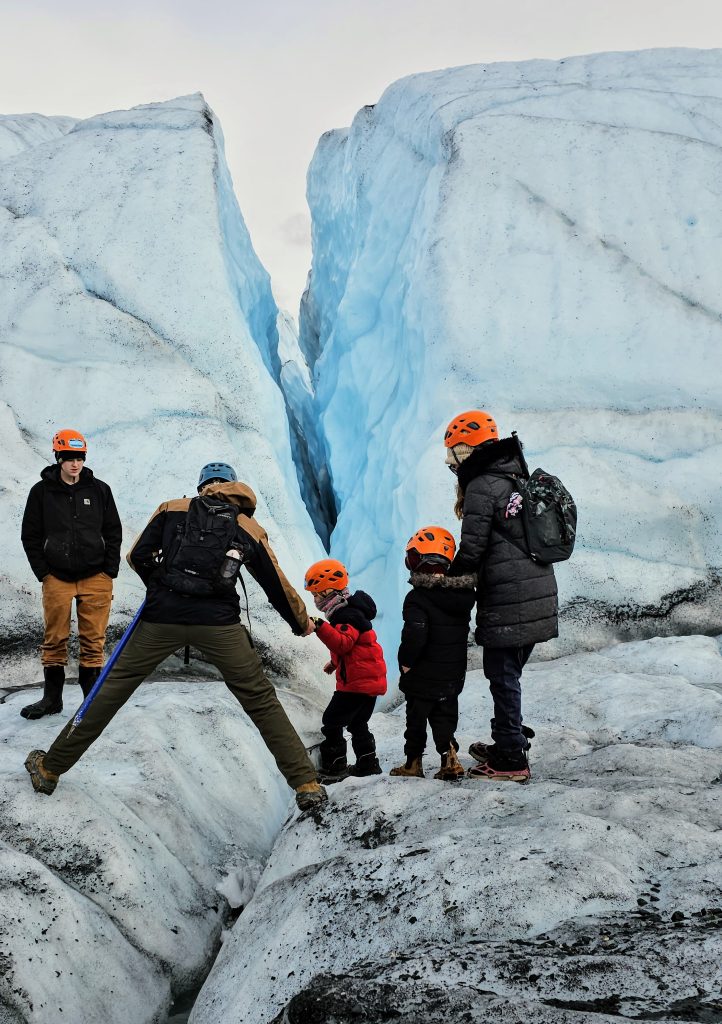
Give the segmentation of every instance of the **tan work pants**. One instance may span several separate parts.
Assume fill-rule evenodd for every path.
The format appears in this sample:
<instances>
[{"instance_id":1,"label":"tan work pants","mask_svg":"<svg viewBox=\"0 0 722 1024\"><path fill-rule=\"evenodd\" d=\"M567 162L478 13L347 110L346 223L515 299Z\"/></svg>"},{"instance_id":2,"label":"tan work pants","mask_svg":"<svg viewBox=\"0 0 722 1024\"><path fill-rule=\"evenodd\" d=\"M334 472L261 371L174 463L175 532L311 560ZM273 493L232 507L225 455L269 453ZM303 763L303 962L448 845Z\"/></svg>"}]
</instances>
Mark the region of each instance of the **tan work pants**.
<instances>
[{"instance_id":1,"label":"tan work pants","mask_svg":"<svg viewBox=\"0 0 722 1024\"><path fill-rule=\"evenodd\" d=\"M106 573L100 573L78 581L70 582L61 580L49 574L42 581L42 598L45 630L41 656L42 666L66 665L68 660L67 644L69 639L72 602L76 601L77 616L80 645L80 664L85 667L102 668L105 637L111 605L113 581Z\"/></svg>"},{"instance_id":2,"label":"tan work pants","mask_svg":"<svg viewBox=\"0 0 722 1024\"><path fill-rule=\"evenodd\" d=\"M249 639L247 630L240 623L224 626L196 626L147 623L140 621L79 725L73 730L71 719L55 740L44 758L44 768L58 775L65 773L76 763L148 675L169 655L188 644L199 650L220 670L226 684L257 728L285 778L292 788L316 779L316 773L303 744L277 698L274 688L265 675L259 658Z\"/></svg>"}]
</instances>

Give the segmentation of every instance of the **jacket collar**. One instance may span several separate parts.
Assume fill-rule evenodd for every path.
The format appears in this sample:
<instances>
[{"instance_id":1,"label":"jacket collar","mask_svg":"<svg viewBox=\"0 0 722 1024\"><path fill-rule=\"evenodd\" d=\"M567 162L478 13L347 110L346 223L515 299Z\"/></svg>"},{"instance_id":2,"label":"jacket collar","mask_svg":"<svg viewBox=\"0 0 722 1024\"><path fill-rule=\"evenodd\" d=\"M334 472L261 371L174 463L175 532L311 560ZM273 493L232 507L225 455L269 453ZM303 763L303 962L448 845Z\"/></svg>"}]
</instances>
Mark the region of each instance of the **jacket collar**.
<instances>
[{"instance_id":1,"label":"jacket collar","mask_svg":"<svg viewBox=\"0 0 722 1024\"><path fill-rule=\"evenodd\" d=\"M521 442L515 433L510 437L478 447L459 467L456 477L463 492L470 482L477 477L487 472L493 472L503 474L520 475L528 478L529 472L524 456Z\"/></svg>"},{"instance_id":2,"label":"jacket collar","mask_svg":"<svg viewBox=\"0 0 722 1024\"><path fill-rule=\"evenodd\" d=\"M447 575L412 572L409 579L412 586L425 589L444 589L448 590L461 589L474 589L477 585L477 574L473 573L453 577Z\"/></svg>"}]
</instances>

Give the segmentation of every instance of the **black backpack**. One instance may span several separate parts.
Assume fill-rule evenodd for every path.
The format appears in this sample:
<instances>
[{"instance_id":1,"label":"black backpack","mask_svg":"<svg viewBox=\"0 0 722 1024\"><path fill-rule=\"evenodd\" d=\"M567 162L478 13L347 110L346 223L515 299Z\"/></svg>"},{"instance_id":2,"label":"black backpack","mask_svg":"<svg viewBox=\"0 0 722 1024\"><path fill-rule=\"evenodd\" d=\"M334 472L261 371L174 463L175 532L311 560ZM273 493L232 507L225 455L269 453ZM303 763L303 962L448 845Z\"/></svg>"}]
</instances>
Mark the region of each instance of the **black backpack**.
<instances>
[{"instance_id":1,"label":"black backpack","mask_svg":"<svg viewBox=\"0 0 722 1024\"><path fill-rule=\"evenodd\" d=\"M577 509L572 496L559 479L537 467L528 479L514 478L515 489L521 497L520 512L526 544L526 553L535 562L546 565L567 560L573 552L576 537ZM501 530L509 540L514 543L505 530Z\"/></svg>"},{"instance_id":2,"label":"black backpack","mask_svg":"<svg viewBox=\"0 0 722 1024\"><path fill-rule=\"evenodd\" d=\"M201 596L227 593L235 589L236 575L222 576L221 571L228 549L233 547L243 549L237 525L237 508L232 504L211 496L198 496L191 500L184 523L178 526L175 540L168 555L163 559L160 580L163 584L180 593Z\"/></svg>"}]
</instances>

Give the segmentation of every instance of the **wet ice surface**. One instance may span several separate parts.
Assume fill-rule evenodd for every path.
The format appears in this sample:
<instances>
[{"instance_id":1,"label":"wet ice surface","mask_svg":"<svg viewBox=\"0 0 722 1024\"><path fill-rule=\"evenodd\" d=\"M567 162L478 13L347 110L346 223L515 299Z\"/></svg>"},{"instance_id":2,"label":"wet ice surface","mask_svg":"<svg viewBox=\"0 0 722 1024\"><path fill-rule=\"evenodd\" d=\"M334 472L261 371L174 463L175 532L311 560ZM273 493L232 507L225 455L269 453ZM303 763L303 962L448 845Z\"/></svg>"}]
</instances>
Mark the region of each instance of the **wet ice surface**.
<instances>
[{"instance_id":1,"label":"wet ice surface","mask_svg":"<svg viewBox=\"0 0 722 1024\"><path fill-rule=\"evenodd\" d=\"M205 1024L271 1020L375 1022L508 1019L510 1004L520 1016L544 1021L599 1020L620 1015L660 1019L719 1020L722 959L722 784L722 662L718 641L704 636L642 642L529 666L525 673L525 717L538 733L531 752L533 782L527 786L466 780L454 785L432 780L438 757L428 750L425 780L379 777L346 781L330 789L330 809L317 816L296 817L281 833L255 894L224 946L190 1019ZM486 735L489 704L484 678L477 671L469 675L461 703L460 748ZM372 721L385 769L402 760L403 708Z\"/></svg>"},{"instance_id":2,"label":"wet ice surface","mask_svg":"<svg viewBox=\"0 0 722 1024\"><path fill-rule=\"evenodd\" d=\"M61 781L52 797L35 794L22 764L31 747L47 748L73 709L73 688L66 688L66 714L27 723L17 712L28 699L28 691L11 694L0 708L0 1020L54 1024L61 1019L79 1024L141 1024L165 1020L172 996L197 988L216 952L229 898L235 908L248 900L291 801L292 795L257 733L221 682L192 682L143 685L84 758ZM280 694L288 712L303 734L312 738L319 713L293 694Z\"/></svg>"}]
</instances>

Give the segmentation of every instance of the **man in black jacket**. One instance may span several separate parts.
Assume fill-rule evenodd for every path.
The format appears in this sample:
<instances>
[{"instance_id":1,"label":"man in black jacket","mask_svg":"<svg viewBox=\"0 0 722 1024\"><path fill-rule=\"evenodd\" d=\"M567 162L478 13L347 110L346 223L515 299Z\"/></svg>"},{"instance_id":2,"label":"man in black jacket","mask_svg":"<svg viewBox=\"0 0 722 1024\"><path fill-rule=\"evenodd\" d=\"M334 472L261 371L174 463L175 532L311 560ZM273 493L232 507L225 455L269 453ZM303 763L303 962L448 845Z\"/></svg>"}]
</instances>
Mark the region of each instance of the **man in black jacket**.
<instances>
[{"instance_id":1,"label":"man in black jacket","mask_svg":"<svg viewBox=\"0 0 722 1024\"><path fill-rule=\"evenodd\" d=\"M76 602L80 648L79 682L84 695L88 694L102 667L105 637L112 599L112 581L118 575L122 534L121 524L110 487L84 466L87 450L85 438L75 430L61 430L54 435L52 444L56 462L42 471L41 480L30 489L22 522L21 540L33 572L42 585L44 635L41 658L44 672L44 693L41 700L21 709L22 716L31 720L61 712L72 604Z\"/></svg>"},{"instance_id":2,"label":"man in black jacket","mask_svg":"<svg viewBox=\"0 0 722 1024\"><path fill-rule=\"evenodd\" d=\"M500 440L492 417L482 410L473 410L455 417L446 432L447 464L456 473L458 484L457 514L462 521L460 544L450 570L451 575L478 573L476 642L483 647L483 666L493 698L492 745L474 743L469 752L481 763L470 773L476 777L524 782L530 777L526 754L529 731L522 724L521 673L536 644L558 636L557 588L553 567L532 561L528 554L520 512L519 482L530 476L517 435Z\"/></svg>"}]
</instances>

